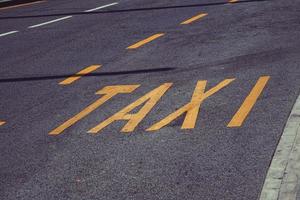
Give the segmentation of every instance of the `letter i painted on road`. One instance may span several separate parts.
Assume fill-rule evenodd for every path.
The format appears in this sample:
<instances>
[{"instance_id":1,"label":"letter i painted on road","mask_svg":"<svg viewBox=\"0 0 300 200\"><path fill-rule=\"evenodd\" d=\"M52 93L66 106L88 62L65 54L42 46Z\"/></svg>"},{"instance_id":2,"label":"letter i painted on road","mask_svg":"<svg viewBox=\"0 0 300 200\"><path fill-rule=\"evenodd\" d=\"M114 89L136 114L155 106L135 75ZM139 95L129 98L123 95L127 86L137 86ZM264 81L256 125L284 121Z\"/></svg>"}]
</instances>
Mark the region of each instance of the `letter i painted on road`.
<instances>
[{"instance_id":1,"label":"letter i painted on road","mask_svg":"<svg viewBox=\"0 0 300 200\"><path fill-rule=\"evenodd\" d=\"M193 129L195 126L198 114L201 104L204 100L231 83L234 79L225 79L225 80L221 82L216 86L205 92L204 93L207 81L198 81L198 82L194 91L194 93L190 102L177 110L169 115L165 118L148 128L147 131L153 131L158 130L167 125L177 118L185 113L186 113L186 115L183 123L181 129Z\"/></svg>"},{"instance_id":2,"label":"letter i painted on road","mask_svg":"<svg viewBox=\"0 0 300 200\"><path fill-rule=\"evenodd\" d=\"M127 124L123 127L121 131L124 132L132 132L136 127L145 117L152 109L157 103L160 99L165 93L172 85L172 83L165 83L145 95L116 113L112 116L99 124L87 132L96 134L97 133L107 126L116 121L121 120L128 120ZM130 114L130 112L142 104L144 104L142 108L136 113L134 114Z\"/></svg>"},{"instance_id":3,"label":"letter i painted on road","mask_svg":"<svg viewBox=\"0 0 300 200\"><path fill-rule=\"evenodd\" d=\"M264 77L260 77L255 85L252 89L251 91L242 104L239 109L235 114L227 126L228 127L240 127L243 123L254 106L257 100L261 94L266 85L270 78L270 76L262 76Z\"/></svg>"},{"instance_id":4,"label":"letter i painted on road","mask_svg":"<svg viewBox=\"0 0 300 200\"><path fill-rule=\"evenodd\" d=\"M141 85L117 85L115 86L107 86L97 92L96 93L96 94L103 95L102 97L87 107L79 113L70 119L65 122L61 125L50 132L49 135L56 135L61 134L64 130L68 128L89 114L100 106L107 101L118 94L125 93L131 93Z\"/></svg>"}]
</instances>

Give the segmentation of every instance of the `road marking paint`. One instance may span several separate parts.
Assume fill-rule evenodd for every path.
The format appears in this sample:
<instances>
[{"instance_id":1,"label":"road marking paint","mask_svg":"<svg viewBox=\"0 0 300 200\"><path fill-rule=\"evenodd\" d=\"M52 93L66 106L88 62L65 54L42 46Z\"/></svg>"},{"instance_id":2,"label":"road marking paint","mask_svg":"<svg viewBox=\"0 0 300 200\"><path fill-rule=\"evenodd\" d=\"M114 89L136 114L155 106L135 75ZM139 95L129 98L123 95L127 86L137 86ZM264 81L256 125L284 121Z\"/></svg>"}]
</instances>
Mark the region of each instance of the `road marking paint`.
<instances>
[{"instance_id":1,"label":"road marking paint","mask_svg":"<svg viewBox=\"0 0 300 200\"><path fill-rule=\"evenodd\" d=\"M117 3L119 2L114 2L116 3L113 3L105 5L91 9L83 11L85 12L91 12L102 9L108 7L115 5L119 4Z\"/></svg>"},{"instance_id":2,"label":"road marking paint","mask_svg":"<svg viewBox=\"0 0 300 200\"><path fill-rule=\"evenodd\" d=\"M1 121L0 119L0 126L4 125L6 122L5 121Z\"/></svg>"},{"instance_id":3,"label":"road marking paint","mask_svg":"<svg viewBox=\"0 0 300 200\"><path fill-rule=\"evenodd\" d=\"M164 33L159 33L154 35L153 35L143 40L136 43L135 44L128 47L126 48L129 49L135 49L140 47L146 44L147 43L148 43L164 35Z\"/></svg>"},{"instance_id":4,"label":"road marking paint","mask_svg":"<svg viewBox=\"0 0 300 200\"><path fill-rule=\"evenodd\" d=\"M39 24L30 26L27 28L34 28L46 25L60 21L71 18L73 16L68 16L60 18L53 20L49 21Z\"/></svg>"},{"instance_id":5,"label":"road marking paint","mask_svg":"<svg viewBox=\"0 0 300 200\"><path fill-rule=\"evenodd\" d=\"M65 80L60 82L59 84L62 85L68 85L72 83L81 78L81 77L90 73L101 67L101 65L92 65L80 71L74 75L66 79Z\"/></svg>"},{"instance_id":6,"label":"road marking paint","mask_svg":"<svg viewBox=\"0 0 300 200\"><path fill-rule=\"evenodd\" d=\"M290 115L288 119L281 137L275 152L273 156L271 164L269 167L259 199L262 200L299 200L300 176L300 111L300 96L298 96Z\"/></svg>"},{"instance_id":7,"label":"road marking paint","mask_svg":"<svg viewBox=\"0 0 300 200\"><path fill-rule=\"evenodd\" d=\"M190 102L177 110L169 115L165 118L151 126L151 127L146 130L148 131L153 131L158 130L165 126L183 114L186 113L186 115L183 123L181 129L191 129L195 127L196 122L200 108L201 104L204 100L217 92L235 80L236 79L225 79L225 80L221 82L216 86L212 88L206 92L204 92L206 85L207 81L198 81L191 100Z\"/></svg>"},{"instance_id":8,"label":"road marking paint","mask_svg":"<svg viewBox=\"0 0 300 200\"><path fill-rule=\"evenodd\" d=\"M123 94L132 92L140 86L141 85L118 85L114 86L107 86L95 93L101 95L101 94L105 95L90 105L74 116L50 132L49 135L58 135L60 134L66 129L73 125L80 120L85 117L104 103L112 98L118 94L123 93Z\"/></svg>"},{"instance_id":9,"label":"road marking paint","mask_svg":"<svg viewBox=\"0 0 300 200\"><path fill-rule=\"evenodd\" d=\"M232 3L236 3L240 0L230 0L227 2Z\"/></svg>"},{"instance_id":10,"label":"road marking paint","mask_svg":"<svg viewBox=\"0 0 300 200\"><path fill-rule=\"evenodd\" d=\"M191 18L187 20L182 22L181 24L184 25L190 24L191 23L208 15L207 13L202 13L198 15Z\"/></svg>"},{"instance_id":11,"label":"road marking paint","mask_svg":"<svg viewBox=\"0 0 300 200\"><path fill-rule=\"evenodd\" d=\"M40 3L47 2L45 1L35 1L37 2L26 3L17 5L11 6L0 8L0 10L4 10L14 8L26 6Z\"/></svg>"},{"instance_id":12,"label":"road marking paint","mask_svg":"<svg viewBox=\"0 0 300 200\"><path fill-rule=\"evenodd\" d=\"M87 132L96 134L97 133L107 126L115 121L122 120L128 120L127 124L123 127L121 131L124 132L133 132L136 127L145 117L152 109L157 103L160 99L165 93L172 85L172 83L165 83L153 90L148 93L119 111L109 118L99 124ZM131 111L143 104L145 105L138 111L138 112L134 114L130 114Z\"/></svg>"},{"instance_id":13,"label":"road marking paint","mask_svg":"<svg viewBox=\"0 0 300 200\"><path fill-rule=\"evenodd\" d=\"M267 83L270 78L270 76L263 76L262 78L261 76L249 94L246 98L243 103L239 109L235 114L227 126L228 127L240 127L243 123L252 109L260 95L265 87Z\"/></svg>"},{"instance_id":14,"label":"road marking paint","mask_svg":"<svg viewBox=\"0 0 300 200\"><path fill-rule=\"evenodd\" d=\"M12 31L8 32L0 34L0 38L1 37L12 34L19 32L20 31Z\"/></svg>"}]
</instances>

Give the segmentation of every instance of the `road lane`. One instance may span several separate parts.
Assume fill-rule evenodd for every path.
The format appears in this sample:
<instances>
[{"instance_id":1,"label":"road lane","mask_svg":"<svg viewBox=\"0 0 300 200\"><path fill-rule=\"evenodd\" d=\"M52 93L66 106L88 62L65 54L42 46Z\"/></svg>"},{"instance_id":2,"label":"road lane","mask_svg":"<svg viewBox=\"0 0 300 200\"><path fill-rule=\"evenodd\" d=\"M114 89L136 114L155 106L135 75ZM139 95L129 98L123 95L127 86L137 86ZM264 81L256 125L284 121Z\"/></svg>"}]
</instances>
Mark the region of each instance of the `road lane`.
<instances>
[{"instance_id":1,"label":"road lane","mask_svg":"<svg viewBox=\"0 0 300 200\"><path fill-rule=\"evenodd\" d=\"M5 38L0 44L10 48L1 51L1 118L10 123L0 127L1 159L1 195L7 199L96 199L154 199L257 199L270 161L285 122L299 90L299 55L298 26L289 26L296 23L299 14L293 1L280 2L255 2L222 6L194 7L86 15L77 19L76 23L52 24L50 28L39 29ZM132 132L125 135L119 132L125 124L121 122L112 123L96 135L86 133L89 129L106 120L164 83L173 83L172 87L161 98ZM194 129L181 130L183 118L172 122L160 130L149 132L144 130L188 103L198 81L207 81L207 88L212 88L225 79L236 78L232 83L203 102ZM113 98L85 117L76 118L76 123L64 130L63 134L48 136L49 132L101 97L93 95L100 89L107 86L124 85L141 85L134 92ZM261 76L271 77L242 126L238 128L228 128L227 125ZM91 63L102 63L104 67L98 72L93 72L69 87L59 87L57 83ZM169 36L134 51L125 51L126 47L142 38L157 32L164 32ZM138 5L162 7L195 3L176 1L169 2L133 1L117 9L134 8ZM205 20L183 28L178 24L200 12L210 13ZM133 117L144 105L126 113L125 118ZM14 51L17 59L11 56Z\"/></svg>"}]
</instances>

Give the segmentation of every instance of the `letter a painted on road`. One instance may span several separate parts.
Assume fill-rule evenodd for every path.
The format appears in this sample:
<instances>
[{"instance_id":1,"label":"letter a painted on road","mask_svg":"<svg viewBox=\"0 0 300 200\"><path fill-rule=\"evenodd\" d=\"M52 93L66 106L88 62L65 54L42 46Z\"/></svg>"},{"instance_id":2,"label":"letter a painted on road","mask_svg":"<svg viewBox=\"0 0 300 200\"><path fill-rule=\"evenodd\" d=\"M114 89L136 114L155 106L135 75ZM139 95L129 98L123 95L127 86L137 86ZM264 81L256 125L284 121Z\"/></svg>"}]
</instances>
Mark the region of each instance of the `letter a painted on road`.
<instances>
[{"instance_id":1,"label":"letter a painted on road","mask_svg":"<svg viewBox=\"0 0 300 200\"><path fill-rule=\"evenodd\" d=\"M225 80L221 82L216 86L210 89L209 91L205 92L204 93L207 81L198 81L191 100L190 102L177 110L169 115L165 118L148 128L147 131L153 131L158 130L165 126L183 114L186 113L186 115L183 123L181 128L184 129L193 129L195 126L199 110L202 102L207 98L226 86L231 83L234 79L225 79Z\"/></svg>"},{"instance_id":2,"label":"letter a painted on road","mask_svg":"<svg viewBox=\"0 0 300 200\"><path fill-rule=\"evenodd\" d=\"M121 131L124 132L132 132L136 127L144 118L151 110L165 93L172 85L172 83L166 83L151 91L145 95L116 113L112 116L99 124L87 132L96 134L104 128L109 125L115 121L122 120L128 120L127 124L123 127ZM133 114L128 113L130 112L142 104L144 104L142 108L141 108L137 113Z\"/></svg>"}]
</instances>

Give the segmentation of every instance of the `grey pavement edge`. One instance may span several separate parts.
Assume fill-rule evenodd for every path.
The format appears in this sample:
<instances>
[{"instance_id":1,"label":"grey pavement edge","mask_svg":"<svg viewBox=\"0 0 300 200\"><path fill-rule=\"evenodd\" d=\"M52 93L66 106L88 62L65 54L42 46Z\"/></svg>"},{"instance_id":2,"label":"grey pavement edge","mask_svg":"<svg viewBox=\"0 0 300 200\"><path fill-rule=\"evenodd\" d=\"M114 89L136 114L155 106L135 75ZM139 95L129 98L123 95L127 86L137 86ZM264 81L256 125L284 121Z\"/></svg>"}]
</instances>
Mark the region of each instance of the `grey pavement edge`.
<instances>
[{"instance_id":1,"label":"grey pavement edge","mask_svg":"<svg viewBox=\"0 0 300 200\"><path fill-rule=\"evenodd\" d=\"M263 188L261 193L260 200L300 200L300 128L300 95L297 99L289 117L283 133L274 155L274 156L267 174Z\"/></svg>"}]
</instances>

